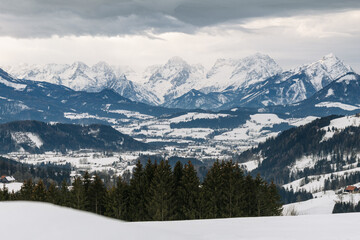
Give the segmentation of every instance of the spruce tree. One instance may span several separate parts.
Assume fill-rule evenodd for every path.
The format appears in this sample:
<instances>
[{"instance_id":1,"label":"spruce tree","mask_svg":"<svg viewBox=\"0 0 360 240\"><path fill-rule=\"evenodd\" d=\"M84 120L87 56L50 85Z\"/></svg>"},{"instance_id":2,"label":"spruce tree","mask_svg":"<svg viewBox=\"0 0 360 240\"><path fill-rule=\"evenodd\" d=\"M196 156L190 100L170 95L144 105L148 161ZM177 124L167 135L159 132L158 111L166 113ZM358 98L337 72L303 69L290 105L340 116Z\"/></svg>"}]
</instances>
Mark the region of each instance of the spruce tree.
<instances>
[{"instance_id":1,"label":"spruce tree","mask_svg":"<svg viewBox=\"0 0 360 240\"><path fill-rule=\"evenodd\" d=\"M181 212L183 216L182 220L183 219L197 219L201 217L200 208L201 198L200 191L200 182L195 169L190 161L184 166L183 173L181 178L181 182L178 197L182 203Z\"/></svg>"},{"instance_id":2,"label":"spruce tree","mask_svg":"<svg viewBox=\"0 0 360 240\"><path fill-rule=\"evenodd\" d=\"M59 202L59 190L56 185L55 182L51 182L49 187L47 191L46 197L46 201L51 203L54 204L58 204Z\"/></svg>"},{"instance_id":3,"label":"spruce tree","mask_svg":"<svg viewBox=\"0 0 360 240\"><path fill-rule=\"evenodd\" d=\"M148 203L150 200L150 189L151 183L154 177L155 171L157 167L157 162L155 161L153 165L150 159L148 159L148 161L145 167L144 172L144 198L145 212L146 216L145 218L146 220L150 220L152 219L152 215L151 217L148 210Z\"/></svg>"},{"instance_id":4,"label":"spruce tree","mask_svg":"<svg viewBox=\"0 0 360 240\"><path fill-rule=\"evenodd\" d=\"M106 189L103 182L99 176L95 175L94 179L89 188L89 196L88 194L90 206L92 212L100 214L103 214L105 210L105 205Z\"/></svg>"},{"instance_id":5,"label":"spruce tree","mask_svg":"<svg viewBox=\"0 0 360 240\"><path fill-rule=\"evenodd\" d=\"M181 193L182 184L183 170L183 166L181 162L179 160L175 165L173 172L174 192L174 220L181 220L185 218L184 214L183 213L183 207L185 203L183 200Z\"/></svg>"},{"instance_id":6,"label":"spruce tree","mask_svg":"<svg viewBox=\"0 0 360 240\"><path fill-rule=\"evenodd\" d=\"M23 200L32 200L33 198L33 193L34 185L32 181L32 179L27 179L29 180L25 181L21 187L20 192L20 198Z\"/></svg>"},{"instance_id":7,"label":"spruce tree","mask_svg":"<svg viewBox=\"0 0 360 240\"><path fill-rule=\"evenodd\" d=\"M221 167L219 161L216 161L211 168L207 174L203 184L203 198L204 196L203 203L204 203L203 210L203 214L204 218L219 218L222 214L221 210L223 202L223 193L221 175Z\"/></svg>"},{"instance_id":8,"label":"spruce tree","mask_svg":"<svg viewBox=\"0 0 360 240\"><path fill-rule=\"evenodd\" d=\"M91 183L91 178L90 174L86 171L84 174L83 179L83 188L85 197L84 204L84 209L88 211L91 211L91 208L89 200L89 191Z\"/></svg>"},{"instance_id":9,"label":"spruce tree","mask_svg":"<svg viewBox=\"0 0 360 240\"><path fill-rule=\"evenodd\" d=\"M172 173L170 165L167 161L162 160L156 169L153 180L150 187L150 200L148 204L148 208L150 216L152 216L152 220L158 221L162 221L169 220L173 219L174 211L174 186Z\"/></svg>"},{"instance_id":10,"label":"spruce tree","mask_svg":"<svg viewBox=\"0 0 360 240\"><path fill-rule=\"evenodd\" d=\"M244 210L245 200L244 184L245 184L244 174L242 170L237 163L233 166L233 170L232 172L234 180L234 185L233 192L234 190L233 197L233 204L231 209L232 211L232 217L243 217L246 210L245 208Z\"/></svg>"},{"instance_id":11,"label":"spruce tree","mask_svg":"<svg viewBox=\"0 0 360 240\"><path fill-rule=\"evenodd\" d=\"M35 187L34 186L33 193L33 200L38 201L45 201L46 199L46 188L42 180L39 180Z\"/></svg>"},{"instance_id":12,"label":"spruce tree","mask_svg":"<svg viewBox=\"0 0 360 240\"><path fill-rule=\"evenodd\" d=\"M86 205L86 200L85 189L82 181L80 177L76 177L73 183L72 184L72 188L70 192L72 203L72 207L77 209L81 209L81 210L85 209Z\"/></svg>"},{"instance_id":13,"label":"spruce tree","mask_svg":"<svg viewBox=\"0 0 360 240\"><path fill-rule=\"evenodd\" d=\"M1 188L0 191L0 201L5 201L10 200L11 195L8 190L8 189L5 185L4 183L2 190Z\"/></svg>"},{"instance_id":14,"label":"spruce tree","mask_svg":"<svg viewBox=\"0 0 360 240\"><path fill-rule=\"evenodd\" d=\"M231 160L227 162L222 162L221 167L221 182L223 193L223 209L221 210L222 214L220 217L225 217L229 218L234 217L239 217L243 215L244 194L243 189L244 180L242 171L237 164L235 166Z\"/></svg>"},{"instance_id":15,"label":"spruce tree","mask_svg":"<svg viewBox=\"0 0 360 240\"><path fill-rule=\"evenodd\" d=\"M266 204L267 210L266 215L269 216L277 216L281 215L282 211L282 205L279 193L278 194L278 190L274 182L270 182L272 183L268 186L267 193L267 198L266 196L267 202L267 206Z\"/></svg>"},{"instance_id":16,"label":"spruce tree","mask_svg":"<svg viewBox=\"0 0 360 240\"><path fill-rule=\"evenodd\" d=\"M245 197L244 206L245 211L244 216L249 217L253 216L257 216L257 201L256 186L254 181L250 175L247 175L244 182L244 194L245 192L244 199Z\"/></svg>"},{"instance_id":17,"label":"spruce tree","mask_svg":"<svg viewBox=\"0 0 360 240\"><path fill-rule=\"evenodd\" d=\"M71 205L70 202L71 200L69 194L68 186L66 181L65 178L62 182L60 190L60 194L59 203L60 205L69 207Z\"/></svg>"},{"instance_id":18,"label":"spruce tree","mask_svg":"<svg viewBox=\"0 0 360 240\"><path fill-rule=\"evenodd\" d=\"M256 210L255 214L256 216L260 216L264 215L266 196L267 191L267 187L264 181L261 179L260 174L257 174L257 175L254 181L253 180L254 184L255 198Z\"/></svg>"},{"instance_id":19,"label":"spruce tree","mask_svg":"<svg viewBox=\"0 0 360 240\"><path fill-rule=\"evenodd\" d=\"M145 183L144 170L142 165L140 161L138 161L133 171L133 175L130 181L130 189L131 193L130 197L131 219L133 221L146 221L148 215L146 205L145 193L147 191Z\"/></svg>"},{"instance_id":20,"label":"spruce tree","mask_svg":"<svg viewBox=\"0 0 360 240\"><path fill-rule=\"evenodd\" d=\"M220 164L221 177L222 195L223 199L221 200L222 204L220 204L220 215L217 217L224 217L231 218L233 213L234 190L235 185L235 181L234 177L232 173L232 163L231 161L227 162L222 161L221 166Z\"/></svg>"},{"instance_id":21,"label":"spruce tree","mask_svg":"<svg viewBox=\"0 0 360 240\"><path fill-rule=\"evenodd\" d=\"M116 184L116 186L112 187L108 192L106 207L106 215L112 217L119 219L123 219L126 218L125 213L126 213L127 203L126 195L125 194L127 186L125 182L123 181L121 177L118 177Z\"/></svg>"}]
</instances>

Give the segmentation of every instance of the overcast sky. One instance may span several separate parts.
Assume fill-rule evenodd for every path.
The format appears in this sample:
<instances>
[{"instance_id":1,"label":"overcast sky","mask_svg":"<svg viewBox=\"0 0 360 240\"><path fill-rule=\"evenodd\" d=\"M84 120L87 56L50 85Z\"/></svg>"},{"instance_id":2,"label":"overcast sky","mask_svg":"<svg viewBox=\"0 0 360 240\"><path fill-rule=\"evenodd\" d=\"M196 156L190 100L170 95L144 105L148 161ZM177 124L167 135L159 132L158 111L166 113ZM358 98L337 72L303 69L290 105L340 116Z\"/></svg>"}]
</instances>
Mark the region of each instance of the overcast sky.
<instances>
[{"instance_id":1,"label":"overcast sky","mask_svg":"<svg viewBox=\"0 0 360 240\"><path fill-rule=\"evenodd\" d=\"M115 65L129 65L136 69L141 69L149 65L163 63L173 56L180 56L190 63L201 63L209 68L217 58L241 58L258 52L269 54L285 69L317 60L329 53L333 53L360 72L360 0L198 0L31 0L0 0L0 65L13 65L21 62L30 63L71 63L78 60L90 65L102 60Z\"/></svg>"}]
</instances>

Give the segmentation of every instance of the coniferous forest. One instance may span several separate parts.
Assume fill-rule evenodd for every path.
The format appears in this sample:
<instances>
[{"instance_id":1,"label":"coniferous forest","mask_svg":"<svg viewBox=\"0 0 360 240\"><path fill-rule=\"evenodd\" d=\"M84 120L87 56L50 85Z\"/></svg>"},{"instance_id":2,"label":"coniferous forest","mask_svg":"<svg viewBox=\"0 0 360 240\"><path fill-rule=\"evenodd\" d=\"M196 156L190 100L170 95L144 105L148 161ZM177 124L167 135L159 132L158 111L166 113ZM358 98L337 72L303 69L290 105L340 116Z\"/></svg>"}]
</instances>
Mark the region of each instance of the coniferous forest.
<instances>
[{"instance_id":1,"label":"coniferous forest","mask_svg":"<svg viewBox=\"0 0 360 240\"><path fill-rule=\"evenodd\" d=\"M31 180L25 181L20 191L15 193L9 193L6 188L0 189L0 200L24 200L41 201L92 212L114 218L130 221L155 221L178 220L221 218L281 215L282 206L277 188L273 182L269 184L258 176L254 178L249 175L245 176L243 172L238 165L231 162L215 162L201 184L195 169L191 162L183 165L179 162L172 169L167 161L162 160L158 163L149 161L144 167L139 161L134 168L131 180L126 182L120 176L111 188L107 188L102 180L98 175L92 176L87 172L81 177L75 178L70 187L64 179L60 187L53 182L47 185L40 179L36 184Z\"/></svg>"},{"instance_id":2,"label":"coniferous forest","mask_svg":"<svg viewBox=\"0 0 360 240\"><path fill-rule=\"evenodd\" d=\"M357 203L347 202L336 202L336 204L334 206L332 214L333 213L345 213L356 212L360 212L360 201L356 204Z\"/></svg>"}]
</instances>

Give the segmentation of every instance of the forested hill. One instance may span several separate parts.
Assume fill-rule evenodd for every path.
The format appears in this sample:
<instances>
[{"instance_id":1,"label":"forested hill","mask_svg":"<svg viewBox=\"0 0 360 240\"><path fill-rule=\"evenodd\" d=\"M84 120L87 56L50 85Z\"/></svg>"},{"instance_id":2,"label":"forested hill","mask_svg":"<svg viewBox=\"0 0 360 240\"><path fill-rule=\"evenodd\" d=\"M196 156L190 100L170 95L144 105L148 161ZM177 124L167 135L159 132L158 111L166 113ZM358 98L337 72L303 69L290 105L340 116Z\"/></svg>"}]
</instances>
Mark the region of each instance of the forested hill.
<instances>
[{"instance_id":1,"label":"forested hill","mask_svg":"<svg viewBox=\"0 0 360 240\"><path fill-rule=\"evenodd\" d=\"M260 173L265 179L272 180L279 184L284 184L303 177L351 169L359 166L359 160L356 154L360 152L360 115L343 117L341 116L331 116L318 119L306 125L290 129L281 133L281 134L262 143L256 148L251 149L243 153L238 157L238 161L244 163L244 162L253 161L258 163L258 167L251 171L253 175Z\"/></svg>"},{"instance_id":2,"label":"forested hill","mask_svg":"<svg viewBox=\"0 0 360 240\"><path fill-rule=\"evenodd\" d=\"M42 153L46 151L60 151L64 152L68 150L93 149L103 151L141 150L145 150L152 147L149 145L135 140L131 137L121 133L109 126L97 124L94 124L86 126L71 124L59 124L61 123L52 124L36 121L17 121L0 125L0 153L7 153L17 151L24 151L32 153Z\"/></svg>"},{"instance_id":3,"label":"forested hill","mask_svg":"<svg viewBox=\"0 0 360 240\"><path fill-rule=\"evenodd\" d=\"M51 183L55 183L59 186L64 180L69 182L71 170L71 163L62 164L62 165L58 164L46 163L48 164L43 163L35 165L24 163L18 162L4 157L0 157L0 176L7 175L14 176L17 182L21 182L25 181L29 179L37 180L42 179L47 185Z\"/></svg>"}]
</instances>

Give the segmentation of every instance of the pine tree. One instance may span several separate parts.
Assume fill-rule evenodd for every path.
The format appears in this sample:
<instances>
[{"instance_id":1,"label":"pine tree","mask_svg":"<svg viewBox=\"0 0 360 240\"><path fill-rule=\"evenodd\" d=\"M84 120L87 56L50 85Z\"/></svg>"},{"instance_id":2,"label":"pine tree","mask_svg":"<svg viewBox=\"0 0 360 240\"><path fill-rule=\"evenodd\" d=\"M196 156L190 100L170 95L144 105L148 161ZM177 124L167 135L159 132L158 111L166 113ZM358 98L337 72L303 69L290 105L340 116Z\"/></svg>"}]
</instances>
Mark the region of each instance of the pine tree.
<instances>
[{"instance_id":1,"label":"pine tree","mask_svg":"<svg viewBox=\"0 0 360 240\"><path fill-rule=\"evenodd\" d=\"M69 194L68 186L66 181L65 178L62 182L60 190L60 194L59 203L60 205L69 207L71 204L71 200Z\"/></svg>"},{"instance_id":2,"label":"pine tree","mask_svg":"<svg viewBox=\"0 0 360 240\"><path fill-rule=\"evenodd\" d=\"M103 182L99 176L95 175L94 179L89 188L89 200L91 211L99 214L103 214L105 210L105 205L106 189Z\"/></svg>"},{"instance_id":3,"label":"pine tree","mask_svg":"<svg viewBox=\"0 0 360 240\"><path fill-rule=\"evenodd\" d=\"M42 180L39 180L39 181L36 185L33 190L33 200L38 201L45 201L46 199L46 188Z\"/></svg>"},{"instance_id":4,"label":"pine tree","mask_svg":"<svg viewBox=\"0 0 360 240\"><path fill-rule=\"evenodd\" d=\"M174 220L183 220L185 217L183 211L183 207L185 203L183 201L181 190L182 186L183 168L183 166L181 162L179 160L175 165L173 172L174 192Z\"/></svg>"},{"instance_id":5,"label":"pine tree","mask_svg":"<svg viewBox=\"0 0 360 240\"><path fill-rule=\"evenodd\" d=\"M130 189L131 193L130 197L131 219L133 221L146 221L148 215L146 205L145 193L147 191L145 183L144 170L142 165L140 161L138 161L133 171L133 175L131 180L130 181Z\"/></svg>"},{"instance_id":6,"label":"pine tree","mask_svg":"<svg viewBox=\"0 0 360 240\"><path fill-rule=\"evenodd\" d=\"M272 183L268 186L266 199L267 201L266 209L267 207L266 215L269 216L277 216L281 215L282 211L282 205L279 193L278 194L278 190L274 182L270 182Z\"/></svg>"},{"instance_id":7,"label":"pine tree","mask_svg":"<svg viewBox=\"0 0 360 240\"><path fill-rule=\"evenodd\" d=\"M174 209L174 203L173 205L174 197L174 189L173 178L171 168L167 161L162 160L156 169L153 180L150 187L150 200L148 204L148 208L149 212L152 217L152 220L158 221L162 221L169 220L173 219Z\"/></svg>"},{"instance_id":8,"label":"pine tree","mask_svg":"<svg viewBox=\"0 0 360 240\"><path fill-rule=\"evenodd\" d=\"M253 216L257 216L257 203L256 186L254 181L250 175L247 175L244 182L244 191L245 195L244 196L245 201L244 202L244 207L245 211L244 216L249 217Z\"/></svg>"},{"instance_id":9,"label":"pine tree","mask_svg":"<svg viewBox=\"0 0 360 240\"><path fill-rule=\"evenodd\" d=\"M195 169L191 162L189 160L188 164L185 164L182 175L178 198L179 198L182 204L181 210L183 217L182 219L197 219L201 217L200 208L200 202L201 204L200 197L201 197L200 192L200 182Z\"/></svg>"},{"instance_id":10,"label":"pine tree","mask_svg":"<svg viewBox=\"0 0 360 240\"><path fill-rule=\"evenodd\" d=\"M155 161L153 165L150 159L148 159L148 161L145 167L144 172L144 195L144 200L145 212L146 216L145 218L146 220L150 220L152 219L152 215L151 217L148 210L148 203L150 200L150 189L151 183L154 177L155 172L157 167L157 162Z\"/></svg>"},{"instance_id":11,"label":"pine tree","mask_svg":"<svg viewBox=\"0 0 360 240\"><path fill-rule=\"evenodd\" d=\"M243 216L244 193L243 191L244 179L242 171L237 164L235 166L232 161L222 162L221 167L221 177L224 200L223 207L222 213L223 213L221 217L227 217L229 218L234 217L238 217Z\"/></svg>"},{"instance_id":12,"label":"pine tree","mask_svg":"<svg viewBox=\"0 0 360 240\"><path fill-rule=\"evenodd\" d=\"M51 182L51 183L47 191L46 197L46 201L54 204L58 204L59 202L59 190L55 184L55 182Z\"/></svg>"},{"instance_id":13,"label":"pine tree","mask_svg":"<svg viewBox=\"0 0 360 240\"><path fill-rule=\"evenodd\" d=\"M82 181L80 177L76 177L73 183L72 184L72 188L70 192L72 203L72 207L83 210L86 206L86 198L84 186Z\"/></svg>"},{"instance_id":14,"label":"pine tree","mask_svg":"<svg viewBox=\"0 0 360 240\"><path fill-rule=\"evenodd\" d=\"M116 186L112 187L108 192L106 207L106 215L112 217L119 219L123 219L127 216L125 216L127 205L127 201L125 193L126 191L127 186L125 182L123 181L121 177L119 177L116 183Z\"/></svg>"},{"instance_id":15,"label":"pine tree","mask_svg":"<svg viewBox=\"0 0 360 240\"><path fill-rule=\"evenodd\" d=\"M234 177L232 173L233 168L232 166L232 162L226 162L222 161L221 165L220 165L222 193L223 200L220 201L224 203L220 205L220 215L217 217L224 217L231 218L233 213L234 190L235 185L235 181Z\"/></svg>"},{"instance_id":16,"label":"pine tree","mask_svg":"<svg viewBox=\"0 0 360 240\"><path fill-rule=\"evenodd\" d=\"M203 185L203 197L204 197L203 201L205 205L203 207L203 218L219 218L222 214L221 210L223 202L223 193L221 175L221 168L220 164L217 160L211 168L205 178Z\"/></svg>"},{"instance_id":17,"label":"pine tree","mask_svg":"<svg viewBox=\"0 0 360 240\"><path fill-rule=\"evenodd\" d=\"M84 202L84 209L88 211L91 211L91 208L89 200L89 190L91 183L91 179L90 175L87 171L84 173L83 180L83 188L85 197Z\"/></svg>"},{"instance_id":18,"label":"pine tree","mask_svg":"<svg viewBox=\"0 0 360 240\"><path fill-rule=\"evenodd\" d=\"M244 210L245 200L245 193L244 189L245 181L243 170L240 168L238 164L235 164L233 168L233 175L236 180L235 179L234 194L234 198L232 212L233 210L232 217L243 217L246 210L245 208Z\"/></svg>"},{"instance_id":19,"label":"pine tree","mask_svg":"<svg viewBox=\"0 0 360 240\"><path fill-rule=\"evenodd\" d=\"M25 181L21 187L20 192L20 198L23 200L32 200L33 198L33 193L34 185L32 181L32 179L27 179L29 180Z\"/></svg>"},{"instance_id":20,"label":"pine tree","mask_svg":"<svg viewBox=\"0 0 360 240\"><path fill-rule=\"evenodd\" d=\"M4 183L2 190L1 188L0 191L0 201L5 201L10 200L11 195L8 190L8 189L5 185Z\"/></svg>"}]
</instances>

